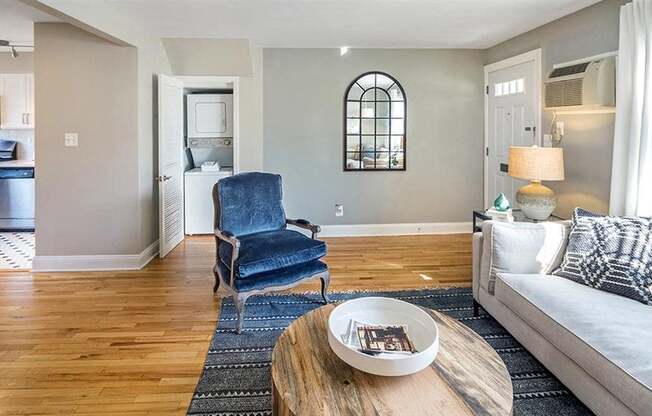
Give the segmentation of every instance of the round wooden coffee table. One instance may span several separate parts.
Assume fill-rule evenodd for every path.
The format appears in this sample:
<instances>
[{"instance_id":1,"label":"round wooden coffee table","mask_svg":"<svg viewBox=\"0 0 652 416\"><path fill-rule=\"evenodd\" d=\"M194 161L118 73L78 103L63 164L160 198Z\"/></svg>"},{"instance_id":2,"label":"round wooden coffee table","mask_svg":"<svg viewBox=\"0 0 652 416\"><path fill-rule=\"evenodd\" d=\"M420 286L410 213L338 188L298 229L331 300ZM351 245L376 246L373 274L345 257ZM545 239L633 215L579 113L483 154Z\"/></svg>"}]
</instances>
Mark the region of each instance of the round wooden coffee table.
<instances>
[{"instance_id":1,"label":"round wooden coffee table","mask_svg":"<svg viewBox=\"0 0 652 416\"><path fill-rule=\"evenodd\" d=\"M330 349L327 338L327 320L334 306L326 305L310 312L293 322L278 339L272 357L273 409L276 416L343 415L444 415L448 416L465 415L486 415L499 416L511 414L513 402L513 391L510 377L503 362L495 351L478 335L454 319L430 309L425 309L436 321L439 327L440 345L438 355L430 367L413 375L398 377L385 377L368 374L355 369L338 358Z\"/></svg>"}]
</instances>

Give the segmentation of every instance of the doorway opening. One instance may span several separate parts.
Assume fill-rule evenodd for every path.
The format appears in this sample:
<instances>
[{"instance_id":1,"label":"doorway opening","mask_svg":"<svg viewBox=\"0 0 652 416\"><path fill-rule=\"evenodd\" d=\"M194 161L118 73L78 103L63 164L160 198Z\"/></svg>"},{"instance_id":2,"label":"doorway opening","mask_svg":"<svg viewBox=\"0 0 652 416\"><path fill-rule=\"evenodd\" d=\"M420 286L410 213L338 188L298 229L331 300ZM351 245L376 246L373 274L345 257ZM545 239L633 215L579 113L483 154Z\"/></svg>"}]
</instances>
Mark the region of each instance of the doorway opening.
<instances>
[{"instance_id":1,"label":"doorway opening","mask_svg":"<svg viewBox=\"0 0 652 416\"><path fill-rule=\"evenodd\" d=\"M184 76L174 76L158 75L158 174L155 178L159 185L159 257L163 258L189 235L213 234L213 214L212 187L222 178L239 172L239 100L238 77Z\"/></svg>"},{"instance_id":2,"label":"doorway opening","mask_svg":"<svg viewBox=\"0 0 652 416\"><path fill-rule=\"evenodd\" d=\"M537 49L484 67L485 92L484 173L484 203L485 209L489 208L496 197L503 192L510 202L515 201L516 190L526 182L508 177L508 156L510 146L524 146L541 145L541 98L542 80L541 49Z\"/></svg>"},{"instance_id":3,"label":"doorway opening","mask_svg":"<svg viewBox=\"0 0 652 416\"><path fill-rule=\"evenodd\" d=\"M35 253L35 124L34 97L34 61L33 26L31 31L4 33L4 28L0 30L0 97L2 97L2 107L0 113L0 270L30 270Z\"/></svg>"}]
</instances>

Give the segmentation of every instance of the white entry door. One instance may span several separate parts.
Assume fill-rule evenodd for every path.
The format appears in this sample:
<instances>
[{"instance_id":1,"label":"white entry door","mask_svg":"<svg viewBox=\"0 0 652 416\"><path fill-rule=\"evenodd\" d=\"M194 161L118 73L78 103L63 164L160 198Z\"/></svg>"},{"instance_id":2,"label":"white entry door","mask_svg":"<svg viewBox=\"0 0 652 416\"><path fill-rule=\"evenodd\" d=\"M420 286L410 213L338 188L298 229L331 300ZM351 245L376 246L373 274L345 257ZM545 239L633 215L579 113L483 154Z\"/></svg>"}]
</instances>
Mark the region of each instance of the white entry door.
<instances>
[{"instance_id":1,"label":"white entry door","mask_svg":"<svg viewBox=\"0 0 652 416\"><path fill-rule=\"evenodd\" d=\"M485 67L485 81L486 89L485 112L485 208L489 208L499 193L504 193L514 208L516 191L527 182L508 177L508 154L510 146L523 146L540 145L541 95L541 50L538 49Z\"/></svg>"},{"instance_id":2,"label":"white entry door","mask_svg":"<svg viewBox=\"0 0 652 416\"><path fill-rule=\"evenodd\" d=\"M183 156L184 125L183 96L183 83L175 78L158 74L158 175L155 179L159 182L159 254L162 259L184 239L183 173L184 169Z\"/></svg>"}]
</instances>

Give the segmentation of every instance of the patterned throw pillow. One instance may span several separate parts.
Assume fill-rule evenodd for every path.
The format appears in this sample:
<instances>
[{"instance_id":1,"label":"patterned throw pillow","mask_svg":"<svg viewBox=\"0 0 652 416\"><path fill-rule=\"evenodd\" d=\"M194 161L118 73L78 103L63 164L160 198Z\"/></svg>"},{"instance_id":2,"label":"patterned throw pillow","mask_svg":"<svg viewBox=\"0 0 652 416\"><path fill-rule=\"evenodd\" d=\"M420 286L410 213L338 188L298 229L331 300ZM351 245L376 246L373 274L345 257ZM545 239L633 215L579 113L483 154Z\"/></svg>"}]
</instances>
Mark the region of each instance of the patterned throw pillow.
<instances>
[{"instance_id":1,"label":"patterned throw pillow","mask_svg":"<svg viewBox=\"0 0 652 416\"><path fill-rule=\"evenodd\" d=\"M652 306L652 219L640 217L616 217L600 216L576 207L573 215L569 240L562 264L553 274L594 288L630 298Z\"/></svg>"}]
</instances>

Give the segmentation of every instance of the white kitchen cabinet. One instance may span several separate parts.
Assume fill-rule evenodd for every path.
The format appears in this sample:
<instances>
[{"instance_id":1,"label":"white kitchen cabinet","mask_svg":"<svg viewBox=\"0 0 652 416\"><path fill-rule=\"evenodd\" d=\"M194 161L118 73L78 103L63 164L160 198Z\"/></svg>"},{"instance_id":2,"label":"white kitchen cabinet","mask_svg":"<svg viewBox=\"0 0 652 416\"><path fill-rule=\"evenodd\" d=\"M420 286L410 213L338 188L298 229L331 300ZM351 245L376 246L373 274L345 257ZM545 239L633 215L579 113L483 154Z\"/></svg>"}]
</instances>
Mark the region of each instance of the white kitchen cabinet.
<instances>
[{"instance_id":1,"label":"white kitchen cabinet","mask_svg":"<svg viewBox=\"0 0 652 416\"><path fill-rule=\"evenodd\" d=\"M34 79L33 74L0 74L0 129L34 129Z\"/></svg>"}]
</instances>

